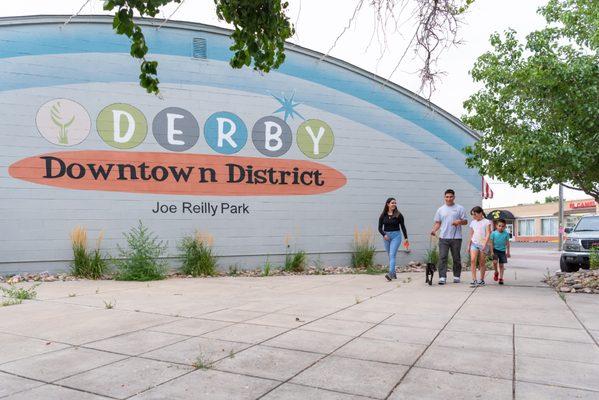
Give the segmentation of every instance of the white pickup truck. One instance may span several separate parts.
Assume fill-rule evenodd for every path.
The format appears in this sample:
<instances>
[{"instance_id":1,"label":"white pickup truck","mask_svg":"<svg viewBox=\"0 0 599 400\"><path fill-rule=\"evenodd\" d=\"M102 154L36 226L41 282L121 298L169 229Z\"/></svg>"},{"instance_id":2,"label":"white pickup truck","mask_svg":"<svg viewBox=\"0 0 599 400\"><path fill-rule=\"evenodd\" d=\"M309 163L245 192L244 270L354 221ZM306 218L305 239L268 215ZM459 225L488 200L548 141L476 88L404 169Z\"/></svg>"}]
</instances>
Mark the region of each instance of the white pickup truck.
<instances>
[{"instance_id":1,"label":"white pickup truck","mask_svg":"<svg viewBox=\"0 0 599 400\"><path fill-rule=\"evenodd\" d=\"M566 228L565 231L567 235L565 242L564 240L563 248L560 260L560 269L564 272L574 272L580 270L578 268L589 269L590 265L590 254L591 248L595 247L599 248L599 215L595 216L588 216L582 217L574 228Z\"/></svg>"}]
</instances>

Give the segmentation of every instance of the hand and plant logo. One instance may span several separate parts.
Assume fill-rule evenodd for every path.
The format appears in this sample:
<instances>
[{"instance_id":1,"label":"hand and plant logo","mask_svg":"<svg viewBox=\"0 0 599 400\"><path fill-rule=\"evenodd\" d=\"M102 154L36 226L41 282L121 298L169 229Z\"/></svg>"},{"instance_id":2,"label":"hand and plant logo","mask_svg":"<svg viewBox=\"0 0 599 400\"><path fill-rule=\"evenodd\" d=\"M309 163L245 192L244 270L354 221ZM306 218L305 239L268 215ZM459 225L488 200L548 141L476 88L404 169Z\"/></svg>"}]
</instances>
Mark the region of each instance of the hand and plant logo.
<instances>
[{"instance_id":1,"label":"hand and plant logo","mask_svg":"<svg viewBox=\"0 0 599 400\"><path fill-rule=\"evenodd\" d=\"M36 118L36 124L40 133L45 139L54 144L64 146L72 146L81 143L89 134L91 126L91 120L86 110L78 103L68 99L60 98L49 101L42 105L38 111Z\"/></svg>"},{"instance_id":2,"label":"hand and plant logo","mask_svg":"<svg viewBox=\"0 0 599 400\"><path fill-rule=\"evenodd\" d=\"M66 121L61 113L61 102L57 101L51 108L50 112L52 121L58 126L59 130L58 134L58 138L59 144L68 145L68 129L75 119L75 115L72 116L68 122L64 122Z\"/></svg>"}]
</instances>

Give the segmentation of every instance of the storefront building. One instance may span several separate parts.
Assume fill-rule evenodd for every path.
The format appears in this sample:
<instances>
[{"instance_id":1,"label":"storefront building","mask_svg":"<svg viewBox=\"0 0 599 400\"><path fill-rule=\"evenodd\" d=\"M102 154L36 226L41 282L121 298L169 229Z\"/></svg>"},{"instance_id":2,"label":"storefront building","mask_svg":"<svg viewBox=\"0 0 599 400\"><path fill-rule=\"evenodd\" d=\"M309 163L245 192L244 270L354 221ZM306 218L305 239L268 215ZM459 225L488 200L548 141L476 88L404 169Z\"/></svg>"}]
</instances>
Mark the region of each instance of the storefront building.
<instances>
[{"instance_id":1,"label":"storefront building","mask_svg":"<svg viewBox=\"0 0 599 400\"><path fill-rule=\"evenodd\" d=\"M168 245L168 256L175 264L181 239L197 230L212 234L220 267L261 267L267 261L279 266L288 251L306 250L312 263L347 266L355 230L373 230L378 262L386 262L381 238L376 231L378 218L387 197L395 196L405 218L411 244L411 253L402 253L399 262L422 259L429 246L429 234L434 212L443 202L444 190L454 188L458 202L468 209L481 203L480 176L465 166L463 148L474 143L478 136L454 117L411 92L352 65L294 45L288 45L284 66L267 74L230 67L230 31L210 26L171 21L156 29L153 21L142 21L151 53L146 58L159 61L160 96L149 95L138 85L139 63L129 55L129 40L114 33L110 16L78 17L65 26L66 16L0 18L0 100L3 117L0 121L0 216L3 236L0 246L0 273L65 269L73 258L69 234L77 225L86 227L91 241L103 233L102 253L118 257L117 246L126 244L122 234L141 221Z\"/></svg>"},{"instance_id":2,"label":"storefront building","mask_svg":"<svg viewBox=\"0 0 599 400\"><path fill-rule=\"evenodd\" d=\"M508 228L516 241L535 242L557 242L559 239L559 202L550 202L552 203L522 205L485 210L491 216L500 212L505 214L501 216L510 215L514 218L507 218ZM597 213L597 203L592 199L585 199L583 200L573 200L564 202L564 212L565 228L570 227L574 227L581 217L587 215L593 215Z\"/></svg>"}]
</instances>

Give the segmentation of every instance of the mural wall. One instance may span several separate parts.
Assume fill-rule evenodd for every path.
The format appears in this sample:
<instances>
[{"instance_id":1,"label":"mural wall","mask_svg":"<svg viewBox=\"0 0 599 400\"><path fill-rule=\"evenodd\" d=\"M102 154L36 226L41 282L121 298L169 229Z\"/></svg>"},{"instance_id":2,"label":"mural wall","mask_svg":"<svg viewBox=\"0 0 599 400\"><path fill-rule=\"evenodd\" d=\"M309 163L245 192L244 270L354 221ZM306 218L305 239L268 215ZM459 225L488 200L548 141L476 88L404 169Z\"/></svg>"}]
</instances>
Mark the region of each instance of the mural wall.
<instances>
[{"instance_id":1,"label":"mural wall","mask_svg":"<svg viewBox=\"0 0 599 400\"><path fill-rule=\"evenodd\" d=\"M225 30L193 24L171 23L159 29L146 29L153 59L158 60L161 96L150 95L137 85L138 65L128 54L128 41L112 33L110 18L82 17L65 26L61 17L0 19L0 199L1 232L0 272L52 270L68 267L71 257L69 233L76 225L86 226L92 238L104 231L103 251L116 256L118 244L124 244L122 234L141 220L169 244L169 256L176 257L178 240L198 229L213 234L222 266L257 267L268 258L275 263L284 256L286 236L292 248L306 250L314 263L347 264L354 229L373 229L381 263L385 260L381 241L375 226L386 197L395 196L405 219L413 250L403 255L399 260L420 259L429 245L428 234L435 209L441 204L444 189L455 188L458 202L467 207L480 203L480 176L465 167L462 149L476 138L454 118L400 87L384 85L383 81L339 60L321 61L319 54L290 45L286 62L280 70L264 75L248 69L234 70L228 66L229 40Z\"/></svg>"}]
</instances>

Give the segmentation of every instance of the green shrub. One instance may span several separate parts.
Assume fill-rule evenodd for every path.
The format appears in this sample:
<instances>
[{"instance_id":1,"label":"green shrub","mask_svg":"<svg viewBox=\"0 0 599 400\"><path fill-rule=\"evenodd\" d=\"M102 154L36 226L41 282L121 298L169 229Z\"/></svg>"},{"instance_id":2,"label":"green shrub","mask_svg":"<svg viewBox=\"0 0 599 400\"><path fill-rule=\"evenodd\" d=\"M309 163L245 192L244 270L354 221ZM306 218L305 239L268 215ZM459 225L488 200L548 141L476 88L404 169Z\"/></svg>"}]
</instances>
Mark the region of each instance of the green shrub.
<instances>
[{"instance_id":1,"label":"green shrub","mask_svg":"<svg viewBox=\"0 0 599 400\"><path fill-rule=\"evenodd\" d=\"M427 263L431 263L437 265L439 260L439 252L437 247L436 246L428 249L425 254L425 262Z\"/></svg>"},{"instance_id":2,"label":"green shrub","mask_svg":"<svg viewBox=\"0 0 599 400\"><path fill-rule=\"evenodd\" d=\"M228 268L228 275L231 276L237 276L239 273L239 269L237 265L230 265Z\"/></svg>"},{"instance_id":3,"label":"green shrub","mask_svg":"<svg viewBox=\"0 0 599 400\"><path fill-rule=\"evenodd\" d=\"M294 253L288 251L286 254L284 270L290 272L303 272L305 269L307 258L305 251L301 250Z\"/></svg>"},{"instance_id":4,"label":"green shrub","mask_svg":"<svg viewBox=\"0 0 599 400\"><path fill-rule=\"evenodd\" d=\"M464 268L469 269L471 268L471 260L470 251L468 251L462 258L462 263ZM489 254L485 254L486 259L485 260L485 266L487 270L489 270L493 269L493 259L491 255ZM477 271L479 268L478 259L477 259L476 265Z\"/></svg>"},{"instance_id":5,"label":"green shrub","mask_svg":"<svg viewBox=\"0 0 599 400\"><path fill-rule=\"evenodd\" d=\"M283 270L289 272L303 272L305 269L307 258L305 251L301 250L295 252L291 251L291 246L292 236L289 234L287 234L284 239L285 247L285 261L284 265Z\"/></svg>"},{"instance_id":6,"label":"green shrub","mask_svg":"<svg viewBox=\"0 0 599 400\"><path fill-rule=\"evenodd\" d=\"M95 249L90 252L87 247L87 233L84 227L76 227L71 233L71 240L74 257L74 259L71 265L71 274L78 277L90 279L99 279L108 271L108 265L107 261L102 255L100 249L101 242L104 234L101 232L97 240Z\"/></svg>"},{"instance_id":7,"label":"green shrub","mask_svg":"<svg viewBox=\"0 0 599 400\"><path fill-rule=\"evenodd\" d=\"M357 229L354 230L354 239L352 245L351 266L355 268L361 268L372 269L374 263L375 247L373 241L373 234L371 229L367 229L361 232Z\"/></svg>"},{"instance_id":8,"label":"green shrub","mask_svg":"<svg viewBox=\"0 0 599 400\"><path fill-rule=\"evenodd\" d=\"M165 278L167 269L167 262L159 258L164 255L167 245L161 241L139 221L138 226L131 229L128 233L124 233L127 243L127 248L118 247L120 259L114 261L117 268L115 279L120 280L145 281L163 279Z\"/></svg>"},{"instance_id":9,"label":"green shrub","mask_svg":"<svg viewBox=\"0 0 599 400\"><path fill-rule=\"evenodd\" d=\"M590 262L590 268L591 270L595 270L599 269L599 247L597 246L593 246L590 250L589 260Z\"/></svg>"},{"instance_id":10,"label":"green shrub","mask_svg":"<svg viewBox=\"0 0 599 400\"><path fill-rule=\"evenodd\" d=\"M263 276L269 276L272 268L272 264L270 262L268 256L267 259L263 268Z\"/></svg>"},{"instance_id":11,"label":"green shrub","mask_svg":"<svg viewBox=\"0 0 599 400\"><path fill-rule=\"evenodd\" d=\"M207 234L203 234L197 231L194 236L190 236L184 237L179 247L182 252L182 256L183 260L181 269L184 274L194 276L211 276L216 274L217 265L216 258L213 252L212 245L213 240L211 235Z\"/></svg>"}]
</instances>

